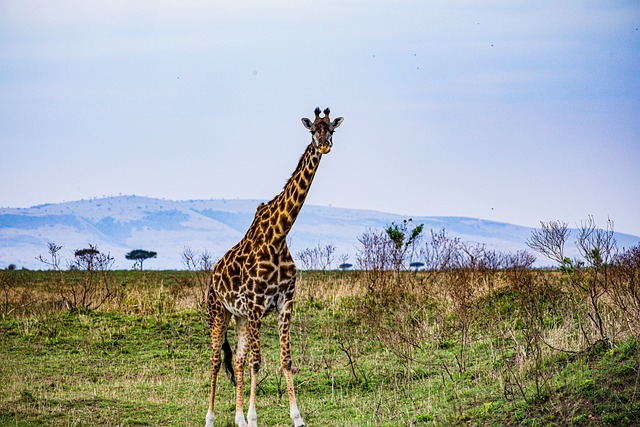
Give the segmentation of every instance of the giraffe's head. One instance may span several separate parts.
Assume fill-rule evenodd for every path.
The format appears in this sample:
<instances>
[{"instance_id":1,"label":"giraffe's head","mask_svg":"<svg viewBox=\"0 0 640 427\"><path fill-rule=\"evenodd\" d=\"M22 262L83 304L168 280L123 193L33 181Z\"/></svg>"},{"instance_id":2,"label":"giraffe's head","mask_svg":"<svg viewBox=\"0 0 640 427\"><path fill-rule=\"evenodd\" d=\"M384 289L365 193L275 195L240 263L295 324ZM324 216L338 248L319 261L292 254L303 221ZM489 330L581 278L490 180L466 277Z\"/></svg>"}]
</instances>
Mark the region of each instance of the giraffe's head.
<instances>
[{"instance_id":1,"label":"giraffe's head","mask_svg":"<svg viewBox=\"0 0 640 427\"><path fill-rule=\"evenodd\" d=\"M332 135L334 131L343 121L343 117L339 117L332 121L329 118L330 111L328 107L324 111L324 116L320 117L321 110L318 106L314 111L315 115L315 119L313 122L307 118L301 118L303 125L312 133L312 142L321 154L326 154L331 150L332 144Z\"/></svg>"}]
</instances>

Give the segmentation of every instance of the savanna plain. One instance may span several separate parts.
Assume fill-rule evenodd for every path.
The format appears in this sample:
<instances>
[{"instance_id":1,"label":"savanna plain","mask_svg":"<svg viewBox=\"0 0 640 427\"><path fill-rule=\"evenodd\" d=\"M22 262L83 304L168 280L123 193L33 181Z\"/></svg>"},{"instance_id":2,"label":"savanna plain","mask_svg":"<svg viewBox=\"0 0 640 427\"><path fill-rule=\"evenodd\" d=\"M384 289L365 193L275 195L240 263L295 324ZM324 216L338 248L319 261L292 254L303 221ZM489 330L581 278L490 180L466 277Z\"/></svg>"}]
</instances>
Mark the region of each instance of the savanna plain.
<instances>
[{"instance_id":1,"label":"savanna plain","mask_svg":"<svg viewBox=\"0 0 640 427\"><path fill-rule=\"evenodd\" d=\"M307 426L640 426L640 247L615 249L608 229L586 226L580 258L566 259L557 243L567 232L560 223L550 223L530 239L529 247L556 263L552 269L533 268L535 257L531 252L501 253L448 237L444 231L425 237L408 223L361 236L359 256L353 270L312 269L299 271L291 335L298 403ZM59 268L54 253L48 271L0 270L0 426L203 426L210 383L210 346L203 305L212 262L196 253L186 253L188 270L164 271L110 270L107 265L80 262L75 268ZM290 426L286 387L280 371L277 316L265 317L262 328L263 361L259 376L257 408L259 426ZM234 389L221 371L216 400L216 426L234 426ZM330 249L317 247L301 254L307 266L322 267L322 256L331 256ZM236 343L232 323L228 340Z\"/></svg>"}]
</instances>

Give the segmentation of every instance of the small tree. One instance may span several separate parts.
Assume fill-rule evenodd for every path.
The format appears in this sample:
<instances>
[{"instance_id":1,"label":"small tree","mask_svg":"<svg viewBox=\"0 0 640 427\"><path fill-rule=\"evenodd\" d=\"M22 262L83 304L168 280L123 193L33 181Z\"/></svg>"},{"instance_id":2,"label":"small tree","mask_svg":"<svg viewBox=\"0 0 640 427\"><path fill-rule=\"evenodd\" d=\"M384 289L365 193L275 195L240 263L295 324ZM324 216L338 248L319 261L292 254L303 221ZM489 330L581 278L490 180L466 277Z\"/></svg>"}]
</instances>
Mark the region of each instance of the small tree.
<instances>
[{"instance_id":1,"label":"small tree","mask_svg":"<svg viewBox=\"0 0 640 427\"><path fill-rule=\"evenodd\" d=\"M68 267L72 270L84 270L91 271L96 270L100 263L104 260L96 246L88 245L91 247L82 249L78 249L74 251L74 255L75 259ZM111 258L111 263L113 260Z\"/></svg>"},{"instance_id":2,"label":"small tree","mask_svg":"<svg viewBox=\"0 0 640 427\"><path fill-rule=\"evenodd\" d=\"M143 264L144 260L152 258L156 258L158 252L144 250L140 249L135 249L124 255L126 259L136 261L140 266L140 270L144 269L143 268Z\"/></svg>"},{"instance_id":3,"label":"small tree","mask_svg":"<svg viewBox=\"0 0 640 427\"><path fill-rule=\"evenodd\" d=\"M418 271L420 268L424 267L425 264L421 262L413 262L410 264L410 268L414 270L414 271Z\"/></svg>"},{"instance_id":4,"label":"small tree","mask_svg":"<svg viewBox=\"0 0 640 427\"><path fill-rule=\"evenodd\" d=\"M393 268L398 271L405 267L405 261L411 262L416 248L421 236L424 226L423 224L418 225L410 230L410 225L413 220L410 218L403 220L402 224L391 223L385 230L389 240L393 243L393 248L391 254L392 258Z\"/></svg>"}]
</instances>

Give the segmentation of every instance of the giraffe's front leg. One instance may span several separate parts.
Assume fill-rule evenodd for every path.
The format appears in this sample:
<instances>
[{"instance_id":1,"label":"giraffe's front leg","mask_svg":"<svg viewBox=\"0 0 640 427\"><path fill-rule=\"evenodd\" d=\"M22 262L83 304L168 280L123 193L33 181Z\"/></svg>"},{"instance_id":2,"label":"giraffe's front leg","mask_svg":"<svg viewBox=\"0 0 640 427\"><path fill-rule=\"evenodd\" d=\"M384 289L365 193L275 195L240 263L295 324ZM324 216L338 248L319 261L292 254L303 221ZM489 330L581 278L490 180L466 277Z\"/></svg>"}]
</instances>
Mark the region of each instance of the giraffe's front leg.
<instances>
[{"instance_id":1,"label":"giraffe's front leg","mask_svg":"<svg viewBox=\"0 0 640 427\"><path fill-rule=\"evenodd\" d=\"M247 325L247 332L251 354L250 359L250 393L247 417L249 427L257 427L257 420L256 401L258 374L261 362L260 339L260 330L261 320L257 311L250 314Z\"/></svg>"},{"instance_id":2,"label":"giraffe's front leg","mask_svg":"<svg viewBox=\"0 0 640 427\"><path fill-rule=\"evenodd\" d=\"M237 330L238 334L238 345L236 351L235 367L236 373L236 409L235 422L238 427L257 427L256 396L258 372L261 358L260 353L260 343L259 339L260 319L255 316L251 316L247 319L236 317ZM246 421L243 412L243 403L244 372L247 350L250 350L250 377L251 387Z\"/></svg>"},{"instance_id":3,"label":"giraffe's front leg","mask_svg":"<svg viewBox=\"0 0 640 427\"><path fill-rule=\"evenodd\" d=\"M281 366L285 379L287 388L290 410L290 415L295 427L304 427L305 425L298 408L294 390L292 375L292 361L290 351L290 342L289 333L292 309L293 307L293 298L284 303L278 317L280 341L281 359Z\"/></svg>"},{"instance_id":4,"label":"giraffe's front leg","mask_svg":"<svg viewBox=\"0 0 640 427\"><path fill-rule=\"evenodd\" d=\"M243 409L244 401L243 397L244 381L244 371L246 358L246 354L248 349L247 330L246 328L247 320L236 315L236 323L238 340L235 355L234 365L236 380L236 407L235 422L238 427L248 427L244 416Z\"/></svg>"}]
</instances>

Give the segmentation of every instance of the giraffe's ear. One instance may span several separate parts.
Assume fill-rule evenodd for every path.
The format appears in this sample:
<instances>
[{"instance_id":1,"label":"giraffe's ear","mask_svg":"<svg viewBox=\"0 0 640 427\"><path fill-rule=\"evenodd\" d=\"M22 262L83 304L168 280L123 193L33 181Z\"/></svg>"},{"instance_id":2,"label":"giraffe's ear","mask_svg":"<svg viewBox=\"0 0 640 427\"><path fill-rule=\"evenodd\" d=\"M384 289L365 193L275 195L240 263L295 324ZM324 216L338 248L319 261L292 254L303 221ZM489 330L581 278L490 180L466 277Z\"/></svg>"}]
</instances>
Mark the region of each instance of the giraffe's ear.
<instances>
[{"instance_id":1,"label":"giraffe's ear","mask_svg":"<svg viewBox=\"0 0 640 427\"><path fill-rule=\"evenodd\" d=\"M334 129L338 127L339 127L344 120L344 118L342 117L338 117L332 122L332 127L333 125Z\"/></svg>"},{"instance_id":2,"label":"giraffe's ear","mask_svg":"<svg viewBox=\"0 0 640 427\"><path fill-rule=\"evenodd\" d=\"M306 129L312 130L311 129L311 128L313 124L310 120L311 119L306 118L302 118L301 120Z\"/></svg>"}]
</instances>

